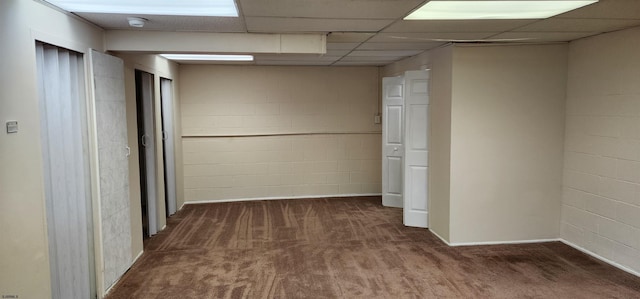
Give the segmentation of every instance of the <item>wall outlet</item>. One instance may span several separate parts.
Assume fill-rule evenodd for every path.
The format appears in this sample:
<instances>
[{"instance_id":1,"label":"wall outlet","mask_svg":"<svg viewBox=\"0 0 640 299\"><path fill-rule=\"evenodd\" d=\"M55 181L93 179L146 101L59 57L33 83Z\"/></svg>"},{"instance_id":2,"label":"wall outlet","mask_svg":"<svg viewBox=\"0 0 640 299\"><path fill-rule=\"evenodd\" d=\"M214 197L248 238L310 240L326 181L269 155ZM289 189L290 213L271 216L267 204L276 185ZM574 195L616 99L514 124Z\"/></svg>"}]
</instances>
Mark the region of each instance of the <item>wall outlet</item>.
<instances>
[{"instance_id":1,"label":"wall outlet","mask_svg":"<svg viewBox=\"0 0 640 299\"><path fill-rule=\"evenodd\" d=\"M16 121L7 121L6 124L6 129L8 134L13 133L17 133L18 131L18 122Z\"/></svg>"},{"instance_id":2,"label":"wall outlet","mask_svg":"<svg viewBox=\"0 0 640 299\"><path fill-rule=\"evenodd\" d=\"M379 115L375 115L374 118L374 123L376 124L380 124L381 122L381 116Z\"/></svg>"}]
</instances>

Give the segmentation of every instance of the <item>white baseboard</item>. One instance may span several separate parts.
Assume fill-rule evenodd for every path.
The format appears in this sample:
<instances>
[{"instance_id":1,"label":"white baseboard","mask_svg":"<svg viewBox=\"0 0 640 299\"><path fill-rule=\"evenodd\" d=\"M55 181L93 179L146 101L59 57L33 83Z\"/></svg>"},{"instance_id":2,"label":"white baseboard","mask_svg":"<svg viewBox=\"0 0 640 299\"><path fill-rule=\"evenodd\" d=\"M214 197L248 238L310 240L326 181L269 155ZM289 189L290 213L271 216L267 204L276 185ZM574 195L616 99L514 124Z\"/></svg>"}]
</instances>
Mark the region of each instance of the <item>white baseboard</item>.
<instances>
[{"instance_id":1,"label":"white baseboard","mask_svg":"<svg viewBox=\"0 0 640 299\"><path fill-rule=\"evenodd\" d=\"M566 240L562 239L560 239L561 242L575 249L580 251L601 261L611 265L619 269L634 275L640 277L640 272L634 270L624 266L618 263L603 257L593 252L581 247Z\"/></svg>"},{"instance_id":2,"label":"white baseboard","mask_svg":"<svg viewBox=\"0 0 640 299\"><path fill-rule=\"evenodd\" d=\"M185 202L183 206L185 205L198 204L211 203L234 202L252 201L273 200L299 199L322 198L345 197L356 197L377 196L381 196L381 193L370 193L366 194L343 194L321 195L306 195L302 196L270 197L243 198L237 199L231 199L209 200L193 201Z\"/></svg>"},{"instance_id":3,"label":"white baseboard","mask_svg":"<svg viewBox=\"0 0 640 299\"><path fill-rule=\"evenodd\" d=\"M548 242L554 242L558 241L563 243L575 249L606 263L626 272L634 275L640 277L640 272L634 270L617 263L588 250L581 247L566 240L558 238L556 239L548 239L528 240L508 241L486 242L472 242L450 243L437 233L429 229L430 232L441 240L446 244L453 247L460 246L467 246L490 245L513 244L543 243Z\"/></svg>"},{"instance_id":4,"label":"white baseboard","mask_svg":"<svg viewBox=\"0 0 640 299\"><path fill-rule=\"evenodd\" d=\"M104 294L103 297L107 295L111 290L127 272L128 272L135 262L137 262L139 258L143 255L144 251L142 249L132 261L125 272L110 286L106 289Z\"/></svg>"},{"instance_id":5,"label":"white baseboard","mask_svg":"<svg viewBox=\"0 0 640 299\"><path fill-rule=\"evenodd\" d=\"M436 232L430 229L428 230L442 241L449 246L454 247L471 246L494 245L522 244L544 243L549 242L555 242L562 240L557 238L553 239L538 239L526 240L504 241L496 241L474 242L450 242L441 236Z\"/></svg>"},{"instance_id":6,"label":"white baseboard","mask_svg":"<svg viewBox=\"0 0 640 299\"><path fill-rule=\"evenodd\" d=\"M446 245L451 246L450 243L437 233L434 231L430 229L429 230L430 232L437 237L446 244Z\"/></svg>"},{"instance_id":7,"label":"white baseboard","mask_svg":"<svg viewBox=\"0 0 640 299\"><path fill-rule=\"evenodd\" d=\"M137 262L139 258L143 255L144 251L145 250L141 250L138 254L133 260L131 264L131 266Z\"/></svg>"},{"instance_id":8,"label":"white baseboard","mask_svg":"<svg viewBox=\"0 0 640 299\"><path fill-rule=\"evenodd\" d=\"M525 240L503 241L497 241L475 242L452 242L448 244L451 246L468 246L491 245L499 245L520 244L543 243L550 242L554 242L561 241L561 239L556 238L554 239L537 239Z\"/></svg>"}]
</instances>

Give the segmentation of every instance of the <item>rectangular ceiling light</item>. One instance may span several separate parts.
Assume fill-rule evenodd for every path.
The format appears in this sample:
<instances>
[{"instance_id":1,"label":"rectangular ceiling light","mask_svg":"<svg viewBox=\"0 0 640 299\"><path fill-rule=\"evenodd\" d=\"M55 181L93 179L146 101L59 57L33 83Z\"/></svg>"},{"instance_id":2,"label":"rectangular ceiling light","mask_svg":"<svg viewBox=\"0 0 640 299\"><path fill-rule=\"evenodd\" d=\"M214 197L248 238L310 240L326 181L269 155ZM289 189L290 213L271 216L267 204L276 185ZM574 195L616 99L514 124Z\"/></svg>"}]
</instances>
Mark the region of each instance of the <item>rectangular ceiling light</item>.
<instances>
[{"instance_id":1,"label":"rectangular ceiling light","mask_svg":"<svg viewBox=\"0 0 640 299\"><path fill-rule=\"evenodd\" d=\"M221 55L199 54L161 54L159 55L170 60L183 61L253 61L253 55Z\"/></svg>"},{"instance_id":2,"label":"rectangular ceiling light","mask_svg":"<svg viewBox=\"0 0 640 299\"><path fill-rule=\"evenodd\" d=\"M513 1L439 1L434 0L428 2L421 7L404 18L404 20L469 20L492 19L543 19L598 2L598 0L589 0L567 1L561 0Z\"/></svg>"},{"instance_id":3,"label":"rectangular ceiling light","mask_svg":"<svg viewBox=\"0 0 640 299\"><path fill-rule=\"evenodd\" d=\"M131 0L44 0L62 9L70 12L85 13L103 13L122 14L145 15L167 15L200 16L237 17L238 13L234 0Z\"/></svg>"}]
</instances>

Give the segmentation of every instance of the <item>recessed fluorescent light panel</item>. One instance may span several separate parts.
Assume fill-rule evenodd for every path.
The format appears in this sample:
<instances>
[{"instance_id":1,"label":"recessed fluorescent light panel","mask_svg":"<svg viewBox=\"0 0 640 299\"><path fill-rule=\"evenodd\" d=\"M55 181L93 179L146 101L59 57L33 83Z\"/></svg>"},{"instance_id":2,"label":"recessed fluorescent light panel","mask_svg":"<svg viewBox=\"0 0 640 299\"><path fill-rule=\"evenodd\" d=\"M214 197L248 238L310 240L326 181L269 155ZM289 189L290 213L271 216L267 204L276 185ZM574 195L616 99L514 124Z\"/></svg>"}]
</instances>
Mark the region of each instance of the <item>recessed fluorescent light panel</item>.
<instances>
[{"instance_id":1,"label":"recessed fluorescent light panel","mask_svg":"<svg viewBox=\"0 0 640 299\"><path fill-rule=\"evenodd\" d=\"M124 14L147 15L167 15L200 16L237 17L238 13L234 0L44 0L62 9L70 12L85 13L103 13Z\"/></svg>"},{"instance_id":2,"label":"recessed fluorescent light panel","mask_svg":"<svg viewBox=\"0 0 640 299\"><path fill-rule=\"evenodd\" d=\"M469 20L492 19L542 19L563 13L588 5L598 2L598 0L586 0L574 1L552 0L526 1L439 1L436 0L428 2L424 5L404 18L404 20Z\"/></svg>"},{"instance_id":3,"label":"recessed fluorescent light panel","mask_svg":"<svg viewBox=\"0 0 640 299\"><path fill-rule=\"evenodd\" d=\"M253 61L253 55L220 55L198 54L159 54L163 57L171 60L184 61Z\"/></svg>"}]
</instances>

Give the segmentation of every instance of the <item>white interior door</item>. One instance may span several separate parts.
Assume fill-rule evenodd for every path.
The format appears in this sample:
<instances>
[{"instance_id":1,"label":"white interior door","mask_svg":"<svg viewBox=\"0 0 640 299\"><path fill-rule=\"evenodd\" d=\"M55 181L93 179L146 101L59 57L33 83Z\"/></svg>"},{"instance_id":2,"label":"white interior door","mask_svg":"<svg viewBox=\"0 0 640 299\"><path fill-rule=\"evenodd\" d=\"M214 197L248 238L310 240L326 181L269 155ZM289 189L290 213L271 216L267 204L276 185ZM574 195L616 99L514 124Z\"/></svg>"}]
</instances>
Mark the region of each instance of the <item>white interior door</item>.
<instances>
[{"instance_id":1,"label":"white interior door","mask_svg":"<svg viewBox=\"0 0 640 299\"><path fill-rule=\"evenodd\" d=\"M96 130L98 153L98 169L100 181L100 205L103 269L103 291L113 285L129 268L132 262L131 249L131 224L129 188L129 152L127 132L126 105L124 83L124 65L122 60L116 57L95 51L91 51L95 104Z\"/></svg>"},{"instance_id":2,"label":"white interior door","mask_svg":"<svg viewBox=\"0 0 640 299\"><path fill-rule=\"evenodd\" d=\"M404 149L403 145L404 125L403 119L404 111L403 105L404 100L403 95L404 90L403 86L404 82L402 77L384 77L383 82L383 130L382 134L383 146L382 151L383 155L382 160L382 202L384 206L403 208L403 162Z\"/></svg>"},{"instance_id":3,"label":"white interior door","mask_svg":"<svg viewBox=\"0 0 640 299\"><path fill-rule=\"evenodd\" d=\"M165 193L167 204L167 208L168 216L173 214L177 211L176 192L175 159L173 121L172 80L163 78L160 78L161 92L161 100L162 110L161 108L163 134L165 177Z\"/></svg>"},{"instance_id":4,"label":"white interior door","mask_svg":"<svg viewBox=\"0 0 640 299\"><path fill-rule=\"evenodd\" d=\"M154 120L154 78L152 74L142 71L136 70L140 83L140 90L139 94L141 98L139 100L142 105L142 127L143 133L141 137L140 143L142 147L141 159L144 159L144 175L140 173L144 182L143 190L143 196L146 196L146 202L148 225L148 235L151 236L156 234L158 230L157 223L157 197L156 154L156 142Z\"/></svg>"},{"instance_id":5,"label":"white interior door","mask_svg":"<svg viewBox=\"0 0 640 299\"><path fill-rule=\"evenodd\" d=\"M404 150L405 154L404 173L404 224L407 226L420 227L428 227L428 109L429 105L428 88L428 71L407 71L404 76L405 84L405 145Z\"/></svg>"}]
</instances>

